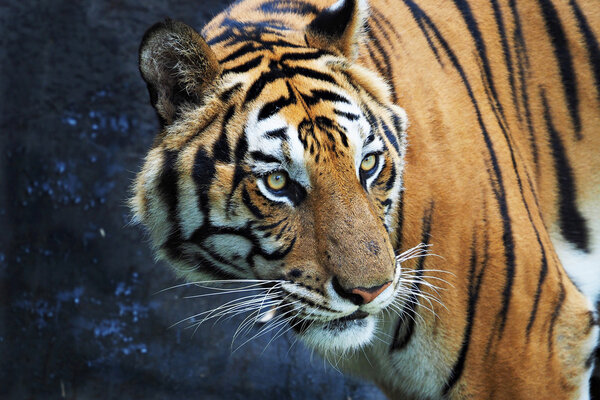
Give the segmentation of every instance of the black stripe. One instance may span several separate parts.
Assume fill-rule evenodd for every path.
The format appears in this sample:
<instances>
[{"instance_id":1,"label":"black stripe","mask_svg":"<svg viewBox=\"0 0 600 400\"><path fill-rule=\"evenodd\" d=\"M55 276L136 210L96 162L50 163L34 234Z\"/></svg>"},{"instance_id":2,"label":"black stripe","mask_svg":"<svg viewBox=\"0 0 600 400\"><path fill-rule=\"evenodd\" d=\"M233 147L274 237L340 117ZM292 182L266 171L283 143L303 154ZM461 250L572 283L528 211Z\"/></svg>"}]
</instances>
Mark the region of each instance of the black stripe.
<instances>
[{"instance_id":1,"label":"black stripe","mask_svg":"<svg viewBox=\"0 0 600 400\"><path fill-rule=\"evenodd\" d=\"M233 36L233 32L232 34L231 30L227 29L222 33L208 40L207 39L207 44L210 46L227 40L232 38Z\"/></svg>"},{"instance_id":2,"label":"black stripe","mask_svg":"<svg viewBox=\"0 0 600 400\"><path fill-rule=\"evenodd\" d=\"M319 58L329 53L319 50L312 51L306 52L301 52L287 53L282 55L279 60L280 63L283 63L287 61L303 61L314 60Z\"/></svg>"},{"instance_id":3,"label":"black stripe","mask_svg":"<svg viewBox=\"0 0 600 400\"><path fill-rule=\"evenodd\" d=\"M359 115L352 113L342 111L335 109L334 108L334 113L337 115L344 117L351 121L355 121L355 120L359 119Z\"/></svg>"},{"instance_id":4,"label":"black stripe","mask_svg":"<svg viewBox=\"0 0 600 400\"><path fill-rule=\"evenodd\" d=\"M281 128L274 130L265 132L265 136L272 138L279 138L285 140L288 138L286 134L287 130L287 128Z\"/></svg>"},{"instance_id":5,"label":"black stripe","mask_svg":"<svg viewBox=\"0 0 600 400\"><path fill-rule=\"evenodd\" d=\"M336 125L333 120L327 117L323 116L318 116L314 118L316 125L320 127L321 128L336 129Z\"/></svg>"},{"instance_id":6,"label":"black stripe","mask_svg":"<svg viewBox=\"0 0 600 400\"><path fill-rule=\"evenodd\" d=\"M342 142L345 147L349 147L348 141L343 129L332 120L326 117L322 116L318 116L314 119L317 126L325 131L328 137L331 142L335 142L335 137L331 134L329 130L333 130L337 132ZM336 147L333 147L334 152Z\"/></svg>"},{"instance_id":7,"label":"black stripe","mask_svg":"<svg viewBox=\"0 0 600 400\"><path fill-rule=\"evenodd\" d=\"M382 76L390 83L389 87L390 89L393 102L395 103L398 101L394 83L394 77L392 69L392 62L391 62L388 54L381 44L378 39L374 34L372 29L367 30L367 34L371 40L367 44L373 44L379 53L383 61L383 67Z\"/></svg>"},{"instance_id":8,"label":"black stripe","mask_svg":"<svg viewBox=\"0 0 600 400\"><path fill-rule=\"evenodd\" d=\"M387 181L385 187L386 190L391 190L396 182L396 177L397 175L395 167L393 163L391 163L390 170L390 176Z\"/></svg>"},{"instance_id":9,"label":"black stripe","mask_svg":"<svg viewBox=\"0 0 600 400\"><path fill-rule=\"evenodd\" d=\"M305 118L299 123L297 131L298 133L298 138L303 145L303 146L307 150L309 138L315 140L314 128L313 123L309 120Z\"/></svg>"},{"instance_id":10,"label":"black stripe","mask_svg":"<svg viewBox=\"0 0 600 400\"><path fill-rule=\"evenodd\" d=\"M508 43L508 39L501 10L497 0L491 0L495 20L497 25L503 51L504 58L507 69L508 75L511 91L512 100L513 104L518 105L516 94L516 89L515 76L513 68L513 62L512 57Z\"/></svg>"},{"instance_id":11,"label":"black stripe","mask_svg":"<svg viewBox=\"0 0 600 400\"><path fill-rule=\"evenodd\" d=\"M581 124L578 106L579 102L577 91L577 80L576 76L569 44L557 11L550 0L538 0L545 22L547 32L551 37L551 41L555 57L559 67L564 93L574 127L577 140L581 138Z\"/></svg>"},{"instance_id":12,"label":"black stripe","mask_svg":"<svg viewBox=\"0 0 600 400\"><path fill-rule=\"evenodd\" d=\"M206 218L208 218L209 212L209 201L208 194L215 172L214 160L208 155L204 149L200 147L196 152L192 174L193 174L193 179L197 187L197 191L199 198L199 207L203 212Z\"/></svg>"},{"instance_id":13,"label":"black stripe","mask_svg":"<svg viewBox=\"0 0 600 400\"><path fill-rule=\"evenodd\" d=\"M326 101L339 102L347 104L350 104L350 101L346 98L338 94L328 90L317 89L311 91L311 96L303 96L307 105L310 106L315 104L321 101Z\"/></svg>"},{"instance_id":14,"label":"black stripe","mask_svg":"<svg viewBox=\"0 0 600 400\"><path fill-rule=\"evenodd\" d=\"M527 340L529 340L530 334L537 315L537 312L542 290L542 286L546 278L548 269L546 253L545 248L542 243L540 237L537 227L534 225L536 237L539 246L541 251L541 262L540 269L536 291L534 297L534 302L526 329L526 334Z\"/></svg>"},{"instance_id":15,"label":"black stripe","mask_svg":"<svg viewBox=\"0 0 600 400\"><path fill-rule=\"evenodd\" d=\"M584 15L575 0L570 0L569 3L573 10L578 23L578 26L584 38L589 57L589 63L594 75L595 83L598 99L600 102L600 47L598 41L593 32Z\"/></svg>"},{"instance_id":16,"label":"black stripe","mask_svg":"<svg viewBox=\"0 0 600 400\"><path fill-rule=\"evenodd\" d=\"M286 70L286 75L289 75L291 77L295 75L300 75L305 76L310 78L327 82L334 84L336 84L334 77L329 74L303 67L292 67Z\"/></svg>"},{"instance_id":17,"label":"black stripe","mask_svg":"<svg viewBox=\"0 0 600 400\"><path fill-rule=\"evenodd\" d=\"M222 92L219 96L219 99L225 103L229 101L234 93L238 91L242 88L242 84L240 83L236 83L236 84Z\"/></svg>"},{"instance_id":18,"label":"black stripe","mask_svg":"<svg viewBox=\"0 0 600 400\"><path fill-rule=\"evenodd\" d=\"M391 206L392 202L392 200L388 198L388 199L381 201L380 202L381 205L385 207L387 207Z\"/></svg>"},{"instance_id":19,"label":"black stripe","mask_svg":"<svg viewBox=\"0 0 600 400\"><path fill-rule=\"evenodd\" d=\"M564 301L566 297L566 293L562 279L559 283L559 288L560 290L551 317L549 326L548 339L548 344L549 358L552 354L552 348L554 339L554 330L556 323L558 317L562 308Z\"/></svg>"},{"instance_id":20,"label":"black stripe","mask_svg":"<svg viewBox=\"0 0 600 400\"><path fill-rule=\"evenodd\" d=\"M390 22L377 10L371 9L370 17L372 18L375 23L374 25L378 30L383 38L384 38L386 43L392 48L392 52L396 49L394 40L399 40L399 35ZM387 25L385 26L394 33L395 37L393 41L389 36L387 32L383 27L383 25Z\"/></svg>"},{"instance_id":21,"label":"black stripe","mask_svg":"<svg viewBox=\"0 0 600 400\"><path fill-rule=\"evenodd\" d=\"M390 352L402 350L410 341L414 333L416 308L421 298L416 294L421 291L419 282L412 283L410 299L405 303L402 312L409 314L406 322L405 331L403 336L399 337L400 331L404 324L404 319L400 318L397 323L392 343L390 347ZM426 210L422 220L422 229L421 242L426 245L429 244L432 218L434 206L434 202L432 201L428 210ZM425 257L421 257L417 264L415 278L420 278L423 273L423 269L425 261Z\"/></svg>"},{"instance_id":22,"label":"black stripe","mask_svg":"<svg viewBox=\"0 0 600 400\"><path fill-rule=\"evenodd\" d=\"M348 148L349 146L348 140L346 135L342 130L338 130L338 135L339 133L343 145Z\"/></svg>"},{"instance_id":23,"label":"black stripe","mask_svg":"<svg viewBox=\"0 0 600 400\"><path fill-rule=\"evenodd\" d=\"M257 161L261 161L267 163L276 163L280 164L281 162L282 161L268 154L264 153L260 151L252 151L249 155Z\"/></svg>"},{"instance_id":24,"label":"black stripe","mask_svg":"<svg viewBox=\"0 0 600 400\"><path fill-rule=\"evenodd\" d=\"M481 60L485 73L486 79L490 87L494 101L498 107L503 120L505 120L503 108L499 101L499 97L496 90L491 69L487 55L487 49L480 30L479 29L477 21L473 15L469 4L467 0L454 0L455 5L459 10L468 29L475 43L475 47Z\"/></svg>"},{"instance_id":25,"label":"black stripe","mask_svg":"<svg viewBox=\"0 0 600 400\"><path fill-rule=\"evenodd\" d=\"M233 52L223 59L219 61L220 64L224 64L235 59L243 56L251 52L256 50L255 44L251 43L246 43L246 44L242 46Z\"/></svg>"},{"instance_id":26,"label":"black stripe","mask_svg":"<svg viewBox=\"0 0 600 400\"><path fill-rule=\"evenodd\" d=\"M494 190L495 196L499 204L499 208L503 227L503 233L502 238L504 246L504 252L506 261L506 265L505 269L506 279L502 295L502 307L499 313L501 320L499 330L499 336L502 337L506 322L512 296L512 290L514 281L515 267L514 239L512 236L512 228L510 216L508 212L508 206L503 191L502 183L498 182L499 190ZM502 193L498 192L502 189Z\"/></svg>"},{"instance_id":27,"label":"black stripe","mask_svg":"<svg viewBox=\"0 0 600 400\"><path fill-rule=\"evenodd\" d=\"M392 112L392 119L394 126L394 128L399 138L401 137L403 132L405 128L405 122L401 119L399 115L394 112Z\"/></svg>"},{"instance_id":28,"label":"black stripe","mask_svg":"<svg viewBox=\"0 0 600 400\"><path fill-rule=\"evenodd\" d=\"M400 153L400 149L396 134L393 133L383 119L379 119L379 121L384 133L389 141L398 153L399 155ZM400 132L398 132L399 136Z\"/></svg>"},{"instance_id":29,"label":"black stripe","mask_svg":"<svg viewBox=\"0 0 600 400\"><path fill-rule=\"evenodd\" d=\"M538 168L538 150L529 102L528 87L526 77L526 70L529 69L529 60L527 55L527 51L521 28L520 16L516 6L516 0L510 0L509 4L515 24L514 35L515 50L517 58L518 73L521 95L521 99L525 112L526 125L529 135L529 141L531 145L531 152L535 166ZM516 102L519 121L523 120L522 119L519 102Z\"/></svg>"},{"instance_id":30,"label":"black stripe","mask_svg":"<svg viewBox=\"0 0 600 400\"><path fill-rule=\"evenodd\" d=\"M296 98L290 92L289 97L285 97L281 96L277 100L270 102L264 104L260 110L258 116L258 121L266 119L270 117L276 113L281 109L291 104L296 104Z\"/></svg>"},{"instance_id":31,"label":"black stripe","mask_svg":"<svg viewBox=\"0 0 600 400\"><path fill-rule=\"evenodd\" d=\"M261 220L265 218L265 216L260 210L253 202L248 192L247 188L244 188L244 189L242 193L242 201L243 201L245 205L256 218L257 219Z\"/></svg>"},{"instance_id":32,"label":"black stripe","mask_svg":"<svg viewBox=\"0 0 600 400\"><path fill-rule=\"evenodd\" d=\"M277 241L280 240L283 234L288 227L289 226L289 222L286 221L286 222L281 228L277 234L275 238Z\"/></svg>"},{"instance_id":33,"label":"black stripe","mask_svg":"<svg viewBox=\"0 0 600 400\"><path fill-rule=\"evenodd\" d=\"M205 260L209 262L211 267L218 269L219 272L229 274L236 275L238 279L242 277L247 276L248 272L247 270L235 264L217 252L213 251L213 249L206 246L201 243L196 243L206 255L204 255L198 252L195 253L195 257L201 257ZM234 271L229 271L218 264L221 264L229 268ZM214 268L209 271L213 272ZM206 257L207 254L210 258Z\"/></svg>"},{"instance_id":34,"label":"black stripe","mask_svg":"<svg viewBox=\"0 0 600 400\"><path fill-rule=\"evenodd\" d=\"M404 204L403 193L401 189L400 196L398 203L398 212L397 210L398 219L396 228L397 234L397 239L394 248L400 249L402 246L403 233L404 219L404 213L403 215L404 208Z\"/></svg>"},{"instance_id":35,"label":"black stripe","mask_svg":"<svg viewBox=\"0 0 600 400\"><path fill-rule=\"evenodd\" d=\"M562 236L567 240L575 245L578 249L590 253L587 223L577 208L576 199L576 195L577 191L572 170L562 142L560 136L552 120L551 111L548 104L544 90L542 90L541 95L545 121L554 160L554 164L556 173L559 203L559 224Z\"/></svg>"},{"instance_id":36,"label":"black stripe","mask_svg":"<svg viewBox=\"0 0 600 400\"><path fill-rule=\"evenodd\" d=\"M294 49L305 49L305 47L282 39L278 40L265 40L261 38L256 39L260 40L260 44L262 49L266 49L272 51L273 48L277 47L281 48Z\"/></svg>"},{"instance_id":37,"label":"black stripe","mask_svg":"<svg viewBox=\"0 0 600 400\"><path fill-rule=\"evenodd\" d=\"M264 56L260 55L238 66L231 68L224 69L224 73L243 73L255 68L261 64L263 57Z\"/></svg>"},{"instance_id":38,"label":"black stripe","mask_svg":"<svg viewBox=\"0 0 600 400\"><path fill-rule=\"evenodd\" d=\"M219 139L214 143L212 151L215 161L219 161L227 163L231 162L230 148L228 140L227 129L227 125L230 120L235 112L235 105L229 107L224 117L220 134Z\"/></svg>"},{"instance_id":39,"label":"black stripe","mask_svg":"<svg viewBox=\"0 0 600 400\"><path fill-rule=\"evenodd\" d=\"M375 52L372 46L372 42L376 39L372 38L368 38L371 39L366 43L365 47L366 47L369 54L369 58L373 61L375 65L375 69L376 69L379 75L379 76L384 77L386 76L383 65L382 64L380 60L375 56Z\"/></svg>"},{"instance_id":40,"label":"black stripe","mask_svg":"<svg viewBox=\"0 0 600 400\"><path fill-rule=\"evenodd\" d=\"M211 278L216 280L235 279L240 279L241 276L232 274L231 272L223 270L220 266L214 264L214 262L203 255L196 252L193 256L192 263L197 266L195 270L200 271L204 274L208 274ZM201 245L200 247L208 253Z\"/></svg>"},{"instance_id":41,"label":"black stripe","mask_svg":"<svg viewBox=\"0 0 600 400\"><path fill-rule=\"evenodd\" d=\"M264 251L261 255L267 260L270 261L279 260L285 257L292 250L294 246L296 241L296 237L294 237L288 246L284 248L283 245L281 248L274 252L270 253L264 253Z\"/></svg>"},{"instance_id":42,"label":"black stripe","mask_svg":"<svg viewBox=\"0 0 600 400\"><path fill-rule=\"evenodd\" d=\"M248 144L247 139L245 134L246 133L242 134L237 143L235 150L235 167L231 190L229 194L227 205L227 210L228 214L231 210L232 204L232 198L235 191L238 186L241 182L245 175L245 172L242 166L242 161L244 158L248 149Z\"/></svg>"},{"instance_id":43,"label":"black stripe","mask_svg":"<svg viewBox=\"0 0 600 400\"><path fill-rule=\"evenodd\" d=\"M262 91L266 85L274 81L285 77L284 73L280 70L271 70L262 73L259 78L255 80L248 90L243 104L247 104L259 96Z\"/></svg>"},{"instance_id":44,"label":"black stripe","mask_svg":"<svg viewBox=\"0 0 600 400\"><path fill-rule=\"evenodd\" d=\"M486 267L487 257L480 263L478 259L476 250L477 246L476 235L479 233L474 230L471 248L471 252L469 272L467 282L469 282L466 321L461 348L458 356L443 390L443 396L445 397L453 386L456 384L461 377L464 370L467 355L471 341L472 331L477 310L477 306L482 280ZM489 244L486 236L485 249L486 247L486 254ZM479 271L476 275L476 266L482 264Z\"/></svg>"},{"instance_id":45,"label":"black stripe","mask_svg":"<svg viewBox=\"0 0 600 400\"><path fill-rule=\"evenodd\" d=\"M182 251L179 247L183 240L180 226L180 222L177 209L178 207L178 187L177 189L178 176L176 165L178 154L176 151L165 150L163 153L163 160L162 169L157 186L160 198L167 205L167 219L170 226L169 233L165 241L161 246L168 254L170 258L177 259L181 258Z\"/></svg>"},{"instance_id":46,"label":"black stripe","mask_svg":"<svg viewBox=\"0 0 600 400\"><path fill-rule=\"evenodd\" d=\"M400 34L398 32L395 28L393 24L378 10L374 8L373 8L369 11L371 11L373 15L378 19L376 20L383 22L389 30L393 33L395 37L394 40L393 40L389 38L388 39L390 46L394 47L395 42L398 42L401 38Z\"/></svg>"},{"instance_id":47,"label":"black stripe","mask_svg":"<svg viewBox=\"0 0 600 400\"><path fill-rule=\"evenodd\" d=\"M413 17L424 36L428 44L430 49L434 54L435 57L439 64L443 67L443 63L440 56L437 48L434 44L428 29L427 28L424 23L429 20L428 16L417 5L411 1L405 1L405 5L407 5L412 13ZM430 20L428 24L431 24Z\"/></svg>"},{"instance_id":48,"label":"black stripe","mask_svg":"<svg viewBox=\"0 0 600 400\"><path fill-rule=\"evenodd\" d=\"M275 228L281 224L283 222L287 220L287 218L282 218L282 219L274 223L266 225L260 225L256 226L256 229L262 231L270 230Z\"/></svg>"}]
</instances>

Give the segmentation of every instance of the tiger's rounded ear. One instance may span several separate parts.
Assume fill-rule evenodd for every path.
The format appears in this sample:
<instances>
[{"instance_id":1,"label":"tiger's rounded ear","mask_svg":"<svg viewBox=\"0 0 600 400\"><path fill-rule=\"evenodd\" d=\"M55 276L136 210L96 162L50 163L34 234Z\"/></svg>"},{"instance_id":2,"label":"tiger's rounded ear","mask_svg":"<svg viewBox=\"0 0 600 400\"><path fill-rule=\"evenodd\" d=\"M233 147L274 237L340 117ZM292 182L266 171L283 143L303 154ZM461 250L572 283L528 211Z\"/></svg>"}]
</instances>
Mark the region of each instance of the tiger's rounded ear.
<instances>
[{"instance_id":1,"label":"tiger's rounded ear","mask_svg":"<svg viewBox=\"0 0 600 400\"><path fill-rule=\"evenodd\" d=\"M213 51L199 34L194 29L183 23L169 20L153 25L145 34L142 40L139 51L139 66L141 74L147 85L149 91L151 103L156 110L162 126L172 123L185 104L198 104L202 101L203 91L214 81L222 70Z\"/></svg>"},{"instance_id":2,"label":"tiger's rounded ear","mask_svg":"<svg viewBox=\"0 0 600 400\"><path fill-rule=\"evenodd\" d=\"M320 12L317 16L307 27L305 32L307 40L311 46L322 49L340 53L346 57L353 61L357 58L359 45L362 39L363 34L368 14L368 5L367 0L338 0L336 3Z\"/></svg>"}]
</instances>

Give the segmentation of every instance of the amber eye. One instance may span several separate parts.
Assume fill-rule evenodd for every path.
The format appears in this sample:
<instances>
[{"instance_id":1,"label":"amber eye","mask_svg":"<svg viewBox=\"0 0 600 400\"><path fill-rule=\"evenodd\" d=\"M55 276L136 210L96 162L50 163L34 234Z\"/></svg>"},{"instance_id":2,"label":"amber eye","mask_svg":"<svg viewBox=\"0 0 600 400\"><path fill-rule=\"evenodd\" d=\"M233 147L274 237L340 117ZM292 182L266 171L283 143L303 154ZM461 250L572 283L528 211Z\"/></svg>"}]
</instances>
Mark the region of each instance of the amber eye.
<instances>
[{"instance_id":1,"label":"amber eye","mask_svg":"<svg viewBox=\"0 0 600 400\"><path fill-rule=\"evenodd\" d=\"M375 154L370 154L363 158L363 159L361 163L361 170L366 172L370 171L375 167L377 159Z\"/></svg>"},{"instance_id":2,"label":"amber eye","mask_svg":"<svg viewBox=\"0 0 600 400\"><path fill-rule=\"evenodd\" d=\"M277 171L270 174L266 177L266 182L269 188L270 189L276 191L283 190L281 189L285 188L288 182L288 178L286 173L282 171Z\"/></svg>"}]
</instances>

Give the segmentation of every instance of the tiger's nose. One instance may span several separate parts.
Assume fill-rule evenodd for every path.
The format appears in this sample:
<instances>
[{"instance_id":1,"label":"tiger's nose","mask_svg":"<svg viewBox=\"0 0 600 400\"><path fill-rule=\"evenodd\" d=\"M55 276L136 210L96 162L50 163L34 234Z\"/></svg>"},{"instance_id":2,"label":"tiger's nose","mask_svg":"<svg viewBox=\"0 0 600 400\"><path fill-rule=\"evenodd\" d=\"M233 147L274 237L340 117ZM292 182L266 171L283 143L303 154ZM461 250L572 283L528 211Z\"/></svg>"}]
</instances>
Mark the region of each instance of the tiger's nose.
<instances>
[{"instance_id":1,"label":"tiger's nose","mask_svg":"<svg viewBox=\"0 0 600 400\"><path fill-rule=\"evenodd\" d=\"M357 287L350 289L345 289L340 283L335 276L332 280L332 284L335 291L342 297L347 299L351 301L357 305L367 304L371 302L387 288L392 284L391 280L383 284L367 288L363 287Z\"/></svg>"}]
</instances>

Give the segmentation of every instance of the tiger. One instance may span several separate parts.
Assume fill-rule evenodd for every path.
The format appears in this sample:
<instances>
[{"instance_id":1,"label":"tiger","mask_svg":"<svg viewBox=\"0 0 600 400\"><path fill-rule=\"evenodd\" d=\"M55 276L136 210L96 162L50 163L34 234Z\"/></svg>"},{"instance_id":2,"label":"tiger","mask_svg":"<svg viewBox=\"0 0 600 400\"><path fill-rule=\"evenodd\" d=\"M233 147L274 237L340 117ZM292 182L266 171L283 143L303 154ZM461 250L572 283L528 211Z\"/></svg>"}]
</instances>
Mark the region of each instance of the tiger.
<instances>
[{"instance_id":1,"label":"tiger","mask_svg":"<svg viewBox=\"0 0 600 400\"><path fill-rule=\"evenodd\" d=\"M239 0L217 15L199 32L184 23L168 19L152 26L141 39L138 64L161 128L134 181L130 204L135 221L145 226L158 258L164 260L187 282L264 282L269 301L296 336L343 371L375 383L390 399L587 399L599 332L597 312L600 286L600 9L592 1L436 0Z\"/></svg>"}]
</instances>

